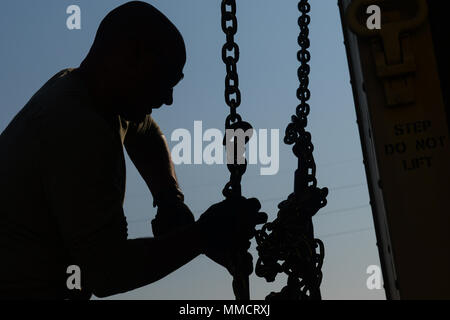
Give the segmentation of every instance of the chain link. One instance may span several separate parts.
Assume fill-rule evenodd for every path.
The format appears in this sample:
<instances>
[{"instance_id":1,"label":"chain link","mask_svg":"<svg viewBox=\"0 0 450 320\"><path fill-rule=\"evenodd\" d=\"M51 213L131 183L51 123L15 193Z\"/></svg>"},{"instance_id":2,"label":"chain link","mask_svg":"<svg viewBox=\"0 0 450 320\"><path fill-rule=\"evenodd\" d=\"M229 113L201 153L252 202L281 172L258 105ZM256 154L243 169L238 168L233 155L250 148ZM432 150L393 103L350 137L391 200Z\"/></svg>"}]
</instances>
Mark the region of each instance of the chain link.
<instances>
[{"instance_id":1,"label":"chain link","mask_svg":"<svg viewBox=\"0 0 450 320\"><path fill-rule=\"evenodd\" d=\"M293 151L298 159L298 168L295 173L295 190L287 199L278 205L279 211L277 217L273 222L265 224L256 234L257 249L259 256L255 270L257 276L263 277L270 282L274 281L278 273L286 273L288 277L287 285L279 293L272 293L265 298L269 300L288 299L304 300L309 299L320 299L320 286L322 279L322 274L321 270L324 256L324 247L322 242L314 237L312 218L318 210L326 205L327 188L317 188L316 167L313 155L314 146L311 141L311 134L305 130L310 109L308 102L311 95L309 88L310 56L309 26L310 22L310 5L307 0L301 0L298 4L298 9L301 14L298 20L300 31L297 41L300 47L296 57L300 63L297 73L300 85L295 94L301 103L296 107L296 114L291 117L292 122L286 128L284 142L289 145L294 144Z\"/></svg>"}]
</instances>

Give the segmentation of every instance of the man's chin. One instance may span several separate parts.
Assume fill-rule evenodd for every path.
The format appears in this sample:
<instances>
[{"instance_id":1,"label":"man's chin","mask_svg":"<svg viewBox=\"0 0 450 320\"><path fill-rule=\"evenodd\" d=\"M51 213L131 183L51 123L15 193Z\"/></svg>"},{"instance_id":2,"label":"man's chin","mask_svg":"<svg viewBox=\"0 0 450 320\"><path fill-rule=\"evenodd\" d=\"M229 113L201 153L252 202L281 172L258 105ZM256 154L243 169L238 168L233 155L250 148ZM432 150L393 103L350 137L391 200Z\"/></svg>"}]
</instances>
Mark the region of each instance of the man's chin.
<instances>
[{"instance_id":1,"label":"man's chin","mask_svg":"<svg viewBox=\"0 0 450 320\"><path fill-rule=\"evenodd\" d=\"M139 123L145 120L147 114L122 114L121 117L126 120L132 122ZM151 112L147 113L150 114Z\"/></svg>"}]
</instances>

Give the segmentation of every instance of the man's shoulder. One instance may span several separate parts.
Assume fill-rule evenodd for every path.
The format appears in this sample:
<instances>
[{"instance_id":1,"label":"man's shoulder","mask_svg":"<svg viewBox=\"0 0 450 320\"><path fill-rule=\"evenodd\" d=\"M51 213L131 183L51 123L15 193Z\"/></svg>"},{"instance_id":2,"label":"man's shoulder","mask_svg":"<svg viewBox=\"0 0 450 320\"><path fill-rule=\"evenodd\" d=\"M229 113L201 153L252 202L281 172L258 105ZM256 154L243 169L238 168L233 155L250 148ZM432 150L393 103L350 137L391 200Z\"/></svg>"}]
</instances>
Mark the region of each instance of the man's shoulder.
<instances>
[{"instance_id":1,"label":"man's shoulder","mask_svg":"<svg viewBox=\"0 0 450 320\"><path fill-rule=\"evenodd\" d=\"M70 131L83 128L83 132L107 128L107 124L105 120L93 110L92 105L93 105L86 88L79 77L75 76L72 69L64 69L53 76L35 93L21 110L17 114L2 134L3 137L22 135L23 136L33 135L35 138L39 138L42 134L59 132Z\"/></svg>"},{"instance_id":2,"label":"man's shoulder","mask_svg":"<svg viewBox=\"0 0 450 320\"><path fill-rule=\"evenodd\" d=\"M39 116L65 113L70 114L71 112L93 114L90 110L89 106L92 102L89 96L87 89L82 82L80 78L75 75L73 69L66 69L59 72L46 82L33 96L30 100L28 104L39 107Z\"/></svg>"},{"instance_id":3,"label":"man's shoulder","mask_svg":"<svg viewBox=\"0 0 450 320\"><path fill-rule=\"evenodd\" d=\"M32 113L35 121L39 123L43 131L52 131L52 134L62 134L66 133L75 135L81 137L84 135L112 135L114 131L112 129L110 121L96 110L93 102L88 93L87 89L79 77L75 75L73 69L65 69L53 76L31 99L29 103L31 108L36 110Z\"/></svg>"}]
</instances>

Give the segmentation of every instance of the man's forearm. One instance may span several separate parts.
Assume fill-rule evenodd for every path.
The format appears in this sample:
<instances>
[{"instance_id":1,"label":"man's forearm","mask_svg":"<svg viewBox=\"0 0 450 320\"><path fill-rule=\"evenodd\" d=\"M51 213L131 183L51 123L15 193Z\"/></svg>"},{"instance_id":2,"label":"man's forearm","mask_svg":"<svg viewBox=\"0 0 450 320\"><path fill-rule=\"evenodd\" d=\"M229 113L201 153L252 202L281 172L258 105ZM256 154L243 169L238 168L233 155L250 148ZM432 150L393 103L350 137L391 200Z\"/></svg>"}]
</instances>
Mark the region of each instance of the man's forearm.
<instances>
[{"instance_id":1,"label":"man's forearm","mask_svg":"<svg viewBox=\"0 0 450 320\"><path fill-rule=\"evenodd\" d=\"M135 289L152 283L164 277L189 262L203 252L203 244L199 225L196 223L192 225L179 230L166 236L155 238L143 238L127 240L120 243L120 245L99 250L91 262L90 272L88 275L87 284L96 296L103 297L120 293Z\"/></svg>"},{"instance_id":2,"label":"man's forearm","mask_svg":"<svg viewBox=\"0 0 450 320\"><path fill-rule=\"evenodd\" d=\"M174 166L171 157L169 148L164 135L140 135L127 142L126 148L130 158L149 188L155 200L164 199L168 194L172 195L181 194L176 175Z\"/></svg>"}]
</instances>

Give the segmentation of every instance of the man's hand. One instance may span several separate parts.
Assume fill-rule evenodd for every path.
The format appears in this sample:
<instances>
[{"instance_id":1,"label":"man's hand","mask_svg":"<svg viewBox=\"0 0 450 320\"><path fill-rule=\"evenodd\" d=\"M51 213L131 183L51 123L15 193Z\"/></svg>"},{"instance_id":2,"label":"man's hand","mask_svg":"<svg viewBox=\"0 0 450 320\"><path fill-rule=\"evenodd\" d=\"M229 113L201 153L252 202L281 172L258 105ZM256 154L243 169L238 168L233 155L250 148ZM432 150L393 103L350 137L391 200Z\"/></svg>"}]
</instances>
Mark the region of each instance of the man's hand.
<instances>
[{"instance_id":1,"label":"man's hand","mask_svg":"<svg viewBox=\"0 0 450 320\"><path fill-rule=\"evenodd\" d=\"M158 209L157 213L155 217L152 221L152 228L154 236L157 237L167 234L177 229L194 223L195 219L191 211L188 207L183 201L178 198L174 198L173 201L164 203L158 205Z\"/></svg>"},{"instance_id":2,"label":"man's hand","mask_svg":"<svg viewBox=\"0 0 450 320\"><path fill-rule=\"evenodd\" d=\"M253 271L252 257L247 251L250 246L250 239L254 237L256 225L267 222L267 214L259 211L261 207L260 202L254 198L248 199L242 198L234 200L225 200L219 203L212 205L206 212L202 214L198 221L202 235L206 255L215 262L225 267L232 275L236 275L235 265L236 255L241 255L248 275Z\"/></svg>"}]
</instances>

